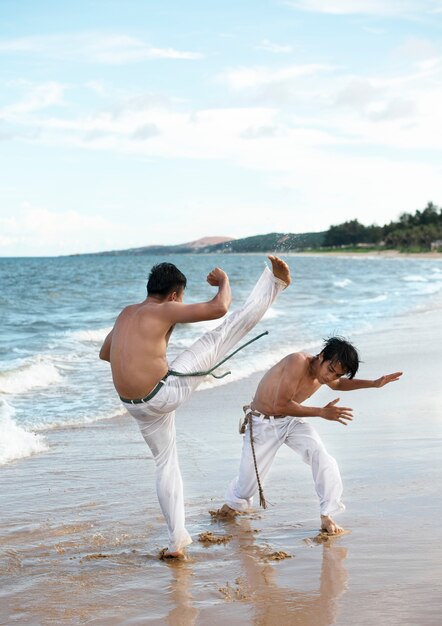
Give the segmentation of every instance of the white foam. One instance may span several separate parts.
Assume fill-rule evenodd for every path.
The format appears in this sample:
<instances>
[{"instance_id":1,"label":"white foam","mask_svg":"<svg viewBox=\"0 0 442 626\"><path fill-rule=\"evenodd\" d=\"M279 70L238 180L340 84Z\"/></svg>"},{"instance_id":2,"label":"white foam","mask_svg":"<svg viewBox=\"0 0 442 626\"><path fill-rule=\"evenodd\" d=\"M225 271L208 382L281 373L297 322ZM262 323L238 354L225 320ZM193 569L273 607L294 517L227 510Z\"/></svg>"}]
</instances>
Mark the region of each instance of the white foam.
<instances>
[{"instance_id":1,"label":"white foam","mask_svg":"<svg viewBox=\"0 0 442 626\"><path fill-rule=\"evenodd\" d=\"M333 285L337 287L344 288L351 284L352 284L353 281L350 279L346 278L342 280L333 281Z\"/></svg>"},{"instance_id":2,"label":"white foam","mask_svg":"<svg viewBox=\"0 0 442 626\"><path fill-rule=\"evenodd\" d=\"M403 277L402 276L402 280L406 282L428 282L427 278L423 276L419 275L407 275Z\"/></svg>"},{"instance_id":3,"label":"white foam","mask_svg":"<svg viewBox=\"0 0 442 626\"><path fill-rule=\"evenodd\" d=\"M76 417L66 417L62 420L58 420L50 422L46 422L42 421L33 423L32 426L33 430L37 432L66 428L72 428L79 427L99 421L111 419L126 414L126 409L120 404L117 408L107 413L97 413L93 415L80 415Z\"/></svg>"},{"instance_id":4,"label":"white foam","mask_svg":"<svg viewBox=\"0 0 442 626\"><path fill-rule=\"evenodd\" d=\"M269 308L265 313L262 319L268 320L266 319L272 319L280 316L283 313L279 310L274 308Z\"/></svg>"},{"instance_id":5,"label":"white foam","mask_svg":"<svg viewBox=\"0 0 442 626\"><path fill-rule=\"evenodd\" d=\"M93 330L84 329L86 330L73 331L66 333L66 335L78 341L87 342L102 342L110 331L111 331L111 327L102 328Z\"/></svg>"},{"instance_id":6,"label":"white foam","mask_svg":"<svg viewBox=\"0 0 442 626\"><path fill-rule=\"evenodd\" d=\"M27 430L21 427L13 420L14 410L5 400L0 400L0 466L12 461L30 456L42 452L47 451L48 447L44 441L43 437Z\"/></svg>"},{"instance_id":7,"label":"white foam","mask_svg":"<svg viewBox=\"0 0 442 626\"><path fill-rule=\"evenodd\" d=\"M8 394L24 393L32 389L45 387L60 382L61 377L56 367L50 360L41 357L37 357L13 368L0 373L0 392Z\"/></svg>"}]
</instances>

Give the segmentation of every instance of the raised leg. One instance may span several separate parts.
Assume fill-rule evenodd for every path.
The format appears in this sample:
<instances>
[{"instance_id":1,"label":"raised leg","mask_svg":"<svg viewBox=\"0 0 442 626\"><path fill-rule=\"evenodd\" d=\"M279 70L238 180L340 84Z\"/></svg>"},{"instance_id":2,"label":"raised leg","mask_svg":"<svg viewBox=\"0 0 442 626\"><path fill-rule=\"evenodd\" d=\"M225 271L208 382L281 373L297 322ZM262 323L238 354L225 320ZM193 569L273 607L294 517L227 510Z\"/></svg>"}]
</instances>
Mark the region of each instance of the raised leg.
<instances>
[{"instance_id":1,"label":"raised leg","mask_svg":"<svg viewBox=\"0 0 442 626\"><path fill-rule=\"evenodd\" d=\"M184 372L206 371L212 367L237 345L236 344L256 325L281 291L285 288L290 280L290 276L286 264L278 259L287 269L287 282L276 276L266 267L260 278L243 306L227 316L219 326L205 334L175 359L171 365L172 370ZM180 380L182 386L186 388L190 394L203 379L198 377L187 377ZM284 274L279 262L276 266L279 274Z\"/></svg>"}]
</instances>

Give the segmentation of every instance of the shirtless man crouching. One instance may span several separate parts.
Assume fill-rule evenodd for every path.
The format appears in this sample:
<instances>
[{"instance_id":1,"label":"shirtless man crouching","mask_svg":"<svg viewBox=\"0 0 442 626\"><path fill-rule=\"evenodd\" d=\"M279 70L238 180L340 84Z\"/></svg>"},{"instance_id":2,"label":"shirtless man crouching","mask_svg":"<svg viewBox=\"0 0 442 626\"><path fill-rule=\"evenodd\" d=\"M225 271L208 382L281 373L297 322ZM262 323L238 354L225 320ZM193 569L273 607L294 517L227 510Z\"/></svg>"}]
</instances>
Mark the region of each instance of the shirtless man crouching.
<instances>
[{"instance_id":1,"label":"shirtless man crouching","mask_svg":"<svg viewBox=\"0 0 442 626\"><path fill-rule=\"evenodd\" d=\"M324 384L336 391L348 391L365 388L379 388L399 379L403 372L397 372L372 380L354 379L359 366L359 359L357 351L352 344L339 337L332 337L326 341L321 352L315 356L301 352L289 354L268 371L260 382L251 405L244 407L247 424L241 457L239 475L228 486L224 505L219 512L222 516L231 517L241 512L246 512L252 505L253 496L258 490L265 508L262 484L269 471L278 449L284 443L297 452L306 463L310 464L320 505L321 529L330 534L342 533L343 529L335 523L331 515L345 508L341 501L342 491L342 482L337 462L327 452L318 434L304 418L319 417L345 425L352 420L352 408L338 405L339 397L330 402L324 407L304 406L304 402Z\"/></svg>"}]
</instances>

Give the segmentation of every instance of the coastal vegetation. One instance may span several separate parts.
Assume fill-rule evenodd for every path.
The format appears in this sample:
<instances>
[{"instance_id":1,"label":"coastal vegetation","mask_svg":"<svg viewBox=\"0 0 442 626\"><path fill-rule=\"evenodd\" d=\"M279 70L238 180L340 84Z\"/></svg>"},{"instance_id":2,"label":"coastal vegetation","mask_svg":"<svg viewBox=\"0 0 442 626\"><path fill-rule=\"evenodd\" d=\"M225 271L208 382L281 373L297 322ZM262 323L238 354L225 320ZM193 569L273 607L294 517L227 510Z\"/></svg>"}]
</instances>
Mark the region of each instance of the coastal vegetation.
<instances>
[{"instance_id":1,"label":"coastal vegetation","mask_svg":"<svg viewBox=\"0 0 442 626\"><path fill-rule=\"evenodd\" d=\"M355 219L337 225L333 225L325 232L297 234L287 233L273 233L234 240L206 248L202 252L255 252L278 251L282 252L295 251L330 251L343 250L353 252L362 252L384 250L398 250L404 252L426 252L431 250L442 251L442 209L431 202L422 210L417 210L414 214L402 213L397 221L393 221L383 226L374 224L366 226Z\"/></svg>"},{"instance_id":2,"label":"coastal vegetation","mask_svg":"<svg viewBox=\"0 0 442 626\"><path fill-rule=\"evenodd\" d=\"M366 226L360 223L356 219L332 226L326 231L321 248L339 248L351 246L368 247L375 249L394 249L402 251L419 251L442 250L442 209L431 202L422 210L417 210L414 214L402 213L397 221L393 221L383 226L372 225Z\"/></svg>"},{"instance_id":3,"label":"coastal vegetation","mask_svg":"<svg viewBox=\"0 0 442 626\"><path fill-rule=\"evenodd\" d=\"M382 226L374 224L366 226L355 219L331 226L327 231L302 233L280 233L276 232L237 239L231 239L227 237L208 237L191 242L177 245L154 245L130 249L97 253L107 255L124 255L206 253L239 253L300 252L304 251L315 252L366 252L392 250L403 252L415 252L442 251L442 209L431 202L422 210L417 210L414 214L402 213L397 221L392 221Z\"/></svg>"}]
</instances>

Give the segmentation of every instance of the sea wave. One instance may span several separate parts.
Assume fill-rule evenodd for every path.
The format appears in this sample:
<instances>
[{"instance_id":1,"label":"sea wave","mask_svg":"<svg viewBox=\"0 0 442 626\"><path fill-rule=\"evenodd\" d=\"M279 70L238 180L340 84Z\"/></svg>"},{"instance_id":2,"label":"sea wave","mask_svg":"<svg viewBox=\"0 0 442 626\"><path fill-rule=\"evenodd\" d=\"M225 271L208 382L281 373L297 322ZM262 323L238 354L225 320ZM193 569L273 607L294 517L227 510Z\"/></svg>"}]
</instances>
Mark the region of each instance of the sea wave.
<instances>
[{"instance_id":1,"label":"sea wave","mask_svg":"<svg viewBox=\"0 0 442 626\"><path fill-rule=\"evenodd\" d=\"M30 456L39 453L47 451L48 447L45 442L43 436L27 430L21 427L14 421L13 417L15 413L13 408L4 400L0 400L0 466L12 461Z\"/></svg>"},{"instance_id":2,"label":"sea wave","mask_svg":"<svg viewBox=\"0 0 442 626\"><path fill-rule=\"evenodd\" d=\"M115 418L124 415L126 411L122 404L116 407L107 412L102 412L89 415L87 414L72 416L67 416L62 419L59 419L48 422L42 420L33 422L32 427L33 431L38 432L67 428L72 428L81 427L96 422Z\"/></svg>"},{"instance_id":3,"label":"sea wave","mask_svg":"<svg viewBox=\"0 0 442 626\"><path fill-rule=\"evenodd\" d=\"M435 283L427 285L421 287L420 292L421 293L430 295L439 293L442 289L442 283L438 282L440 283Z\"/></svg>"},{"instance_id":4,"label":"sea wave","mask_svg":"<svg viewBox=\"0 0 442 626\"><path fill-rule=\"evenodd\" d=\"M39 356L6 370L0 372L0 393L10 394L23 393L35 388L40 388L49 386L55 383L59 383L62 378L59 372L55 366L50 360Z\"/></svg>"},{"instance_id":5,"label":"sea wave","mask_svg":"<svg viewBox=\"0 0 442 626\"><path fill-rule=\"evenodd\" d=\"M403 282L428 282L428 278L425 278L427 277L420 275L415 274L411 275L407 275L402 277Z\"/></svg>"},{"instance_id":6,"label":"sea wave","mask_svg":"<svg viewBox=\"0 0 442 626\"><path fill-rule=\"evenodd\" d=\"M107 334L111 331L111 327L104 327L106 328L93 329L86 329L74 331L67 332L66 336L75 340L85 342L102 342L105 338Z\"/></svg>"},{"instance_id":7,"label":"sea wave","mask_svg":"<svg viewBox=\"0 0 442 626\"><path fill-rule=\"evenodd\" d=\"M351 279L345 278L345 279L334 281L333 284L336 287L344 288L351 284L352 284L353 281Z\"/></svg>"},{"instance_id":8,"label":"sea wave","mask_svg":"<svg viewBox=\"0 0 442 626\"><path fill-rule=\"evenodd\" d=\"M388 295L386 294L379 294L379 295L368 298L360 301L362 301L368 303L373 303L385 301L388 297Z\"/></svg>"}]
</instances>

